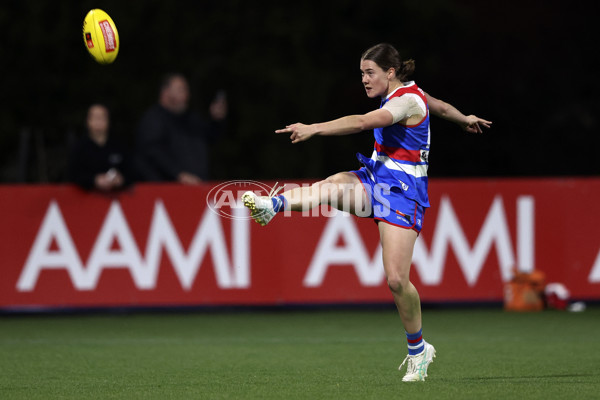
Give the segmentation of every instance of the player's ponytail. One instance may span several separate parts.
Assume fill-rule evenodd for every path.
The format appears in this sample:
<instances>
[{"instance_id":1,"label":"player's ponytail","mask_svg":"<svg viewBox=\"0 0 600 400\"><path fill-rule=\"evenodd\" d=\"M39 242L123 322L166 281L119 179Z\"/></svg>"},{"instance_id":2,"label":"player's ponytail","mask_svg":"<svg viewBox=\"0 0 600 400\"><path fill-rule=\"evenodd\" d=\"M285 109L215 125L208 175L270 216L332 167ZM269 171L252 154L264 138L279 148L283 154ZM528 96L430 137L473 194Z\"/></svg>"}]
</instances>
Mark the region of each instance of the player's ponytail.
<instances>
[{"instance_id":1,"label":"player's ponytail","mask_svg":"<svg viewBox=\"0 0 600 400\"><path fill-rule=\"evenodd\" d=\"M396 75L399 79L399 80L403 82L406 81L406 78L413 74L415 69L415 61L411 59L410 59L406 61L403 61L400 68L399 69L396 73Z\"/></svg>"}]
</instances>

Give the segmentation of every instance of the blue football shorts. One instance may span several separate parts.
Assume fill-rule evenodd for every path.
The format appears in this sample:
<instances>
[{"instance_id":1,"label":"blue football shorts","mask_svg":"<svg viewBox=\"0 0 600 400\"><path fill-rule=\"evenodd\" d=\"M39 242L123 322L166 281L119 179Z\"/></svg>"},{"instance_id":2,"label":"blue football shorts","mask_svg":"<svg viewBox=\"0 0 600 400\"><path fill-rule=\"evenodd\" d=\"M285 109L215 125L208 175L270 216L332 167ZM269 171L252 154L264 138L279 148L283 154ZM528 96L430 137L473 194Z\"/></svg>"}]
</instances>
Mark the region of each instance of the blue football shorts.
<instances>
[{"instance_id":1,"label":"blue football shorts","mask_svg":"<svg viewBox=\"0 0 600 400\"><path fill-rule=\"evenodd\" d=\"M382 221L397 226L408 229L413 229L418 233L421 231L424 219L425 208L414 200L407 198L399 187L389 187L385 185L375 183L367 168L363 167L358 170L349 172L355 174L362 183L372 207L370 217L377 221Z\"/></svg>"}]
</instances>

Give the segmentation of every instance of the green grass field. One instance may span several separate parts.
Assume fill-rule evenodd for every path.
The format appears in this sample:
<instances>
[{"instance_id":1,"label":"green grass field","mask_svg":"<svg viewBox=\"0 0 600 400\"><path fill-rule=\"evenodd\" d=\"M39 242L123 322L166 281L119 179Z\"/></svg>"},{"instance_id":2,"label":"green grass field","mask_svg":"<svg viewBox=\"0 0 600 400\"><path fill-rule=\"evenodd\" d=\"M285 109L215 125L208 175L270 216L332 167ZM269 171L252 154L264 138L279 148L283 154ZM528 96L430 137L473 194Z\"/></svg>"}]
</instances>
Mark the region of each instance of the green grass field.
<instances>
[{"instance_id":1,"label":"green grass field","mask_svg":"<svg viewBox=\"0 0 600 400\"><path fill-rule=\"evenodd\" d=\"M155 314L101 315L0 316L0 399L7 399L223 399L521 399L600 399L600 308L589 308L583 313L553 312L514 314L495 309L433 309L424 311L424 335L437 348L437 358L430 367L427 382L403 383L397 368L407 353L399 319L393 310L236 312L162 313Z\"/></svg>"}]
</instances>

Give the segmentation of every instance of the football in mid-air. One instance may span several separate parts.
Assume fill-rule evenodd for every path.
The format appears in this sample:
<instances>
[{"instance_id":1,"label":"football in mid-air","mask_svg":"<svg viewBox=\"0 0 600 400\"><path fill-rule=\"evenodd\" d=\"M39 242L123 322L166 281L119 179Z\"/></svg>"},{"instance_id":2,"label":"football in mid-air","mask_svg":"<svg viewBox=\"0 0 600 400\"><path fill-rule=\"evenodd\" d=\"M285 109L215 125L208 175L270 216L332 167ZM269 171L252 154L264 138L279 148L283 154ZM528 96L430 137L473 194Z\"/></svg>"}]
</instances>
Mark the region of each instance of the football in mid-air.
<instances>
[{"instance_id":1,"label":"football in mid-air","mask_svg":"<svg viewBox=\"0 0 600 400\"><path fill-rule=\"evenodd\" d=\"M88 51L95 60L101 64L109 64L115 61L119 51L120 43L117 29L112 19L107 13L100 9L92 9L86 14L83 24L83 36L85 45Z\"/></svg>"}]
</instances>

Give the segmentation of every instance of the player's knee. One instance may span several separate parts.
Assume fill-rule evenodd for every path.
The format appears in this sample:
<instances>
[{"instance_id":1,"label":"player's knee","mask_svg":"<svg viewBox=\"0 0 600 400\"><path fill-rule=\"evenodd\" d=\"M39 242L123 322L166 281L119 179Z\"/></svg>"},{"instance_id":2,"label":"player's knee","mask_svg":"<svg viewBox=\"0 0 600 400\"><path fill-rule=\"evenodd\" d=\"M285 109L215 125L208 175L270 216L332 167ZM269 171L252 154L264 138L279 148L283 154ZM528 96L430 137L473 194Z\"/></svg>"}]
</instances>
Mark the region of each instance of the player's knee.
<instances>
[{"instance_id":1,"label":"player's knee","mask_svg":"<svg viewBox=\"0 0 600 400\"><path fill-rule=\"evenodd\" d=\"M321 198L323 202L330 202L331 198L337 196L338 186L340 181L336 174L328 177L325 179L314 184L313 188L317 187Z\"/></svg>"},{"instance_id":2,"label":"player's knee","mask_svg":"<svg viewBox=\"0 0 600 400\"><path fill-rule=\"evenodd\" d=\"M392 292L400 294L404 291L405 287L409 285L410 281L408 276L405 276L401 274L395 274L387 276L387 282L388 286Z\"/></svg>"},{"instance_id":3,"label":"player's knee","mask_svg":"<svg viewBox=\"0 0 600 400\"><path fill-rule=\"evenodd\" d=\"M351 178L348 176L352 176L350 173L346 172L341 172L330 176L325 179L326 180L320 181L322 182L334 185L343 185L347 184L351 182Z\"/></svg>"},{"instance_id":4,"label":"player's knee","mask_svg":"<svg viewBox=\"0 0 600 400\"><path fill-rule=\"evenodd\" d=\"M319 190L325 190L338 183L338 180L337 175L339 174L337 174L328 177L322 180L317 182L312 185L313 188L319 188Z\"/></svg>"},{"instance_id":5,"label":"player's knee","mask_svg":"<svg viewBox=\"0 0 600 400\"><path fill-rule=\"evenodd\" d=\"M345 211L352 211L353 207L352 205L356 202L354 192L355 187L349 174L342 172L330 176L323 180L316 183L312 186L313 190L312 194L317 194L319 197L320 204L328 204L334 208L341 209Z\"/></svg>"},{"instance_id":6,"label":"player's knee","mask_svg":"<svg viewBox=\"0 0 600 400\"><path fill-rule=\"evenodd\" d=\"M339 178L339 174L335 174L330 176L329 176L323 181L326 183L332 184L339 183L340 179Z\"/></svg>"}]
</instances>

